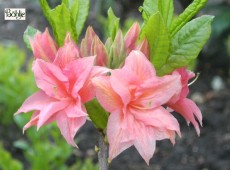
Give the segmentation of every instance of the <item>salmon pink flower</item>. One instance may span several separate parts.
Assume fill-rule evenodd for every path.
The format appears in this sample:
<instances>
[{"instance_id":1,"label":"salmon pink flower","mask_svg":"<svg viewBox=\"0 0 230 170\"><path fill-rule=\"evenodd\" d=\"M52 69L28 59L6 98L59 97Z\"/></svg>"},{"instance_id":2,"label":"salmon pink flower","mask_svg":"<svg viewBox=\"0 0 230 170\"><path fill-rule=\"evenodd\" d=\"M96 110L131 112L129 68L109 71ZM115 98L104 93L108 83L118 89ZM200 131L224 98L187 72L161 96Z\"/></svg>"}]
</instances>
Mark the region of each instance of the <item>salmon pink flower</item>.
<instances>
[{"instance_id":1,"label":"salmon pink flower","mask_svg":"<svg viewBox=\"0 0 230 170\"><path fill-rule=\"evenodd\" d=\"M179 125L177 121L163 106L170 98L181 90L180 75L168 75L161 77L157 77L155 70L144 54L139 51L132 51L126 59L124 65L121 69L111 70L111 76L104 76L96 77L92 79L93 84L96 88L96 96L101 105L103 106L106 111L110 112L110 114L107 126L107 133L109 145L109 159L111 160L123 151L133 145L134 145L147 164L155 151L156 140L170 139L173 144L175 141L175 131L180 135Z\"/></svg>"},{"instance_id":2,"label":"salmon pink flower","mask_svg":"<svg viewBox=\"0 0 230 170\"><path fill-rule=\"evenodd\" d=\"M188 81L195 76L195 74L184 67L176 70L171 74L174 75L181 75L181 80L182 88L179 94L176 95L167 103L168 107L169 107L183 116L186 120L188 124L191 122L195 128L198 135L200 134L200 131L199 126L197 122L197 119L200 124L202 127L202 115L199 109L195 103L191 100L187 98L188 94L189 94Z\"/></svg>"},{"instance_id":3,"label":"salmon pink flower","mask_svg":"<svg viewBox=\"0 0 230 170\"><path fill-rule=\"evenodd\" d=\"M75 43L71 39L69 34L67 34L64 45L57 50L57 52L50 53L46 53L46 57L36 57L32 68L34 73L37 86L40 90L28 98L22 105L16 113L17 114L23 112L35 111L32 116L30 121L24 126L23 131L32 126L37 126L37 130L42 126L50 123L56 121L59 128L62 134L68 143L74 146L77 146L74 141L74 137L80 127L86 122L87 114L84 104L95 97L95 91L92 89L91 78L101 74L108 69L97 67L93 67L95 59L95 56L80 58L79 50ZM43 38L50 42L42 41L36 42L36 37L32 43L41 45L39 46L34 45L33 51L36 55L37 49L34 48L46 47L47 50L53 48L53 43L52 38ZM41 35L44 36L48 36L47 32Z\"/></svg>"},{"instance_id":4,"label":"salmon pink flower","mask_svg":"<svg viewBox=\"0 0 230 170\"><path fill-rule=\"evenodd\" d=\"M30 39L30 42L33 52L35 58L39 58L49 62L53 62L55 58L57 51L57 46L55 42L50 35L48 30L47 27L44 33L42 33L38 32L35 36L35 37Z\"/></svg>"}]
</instances>

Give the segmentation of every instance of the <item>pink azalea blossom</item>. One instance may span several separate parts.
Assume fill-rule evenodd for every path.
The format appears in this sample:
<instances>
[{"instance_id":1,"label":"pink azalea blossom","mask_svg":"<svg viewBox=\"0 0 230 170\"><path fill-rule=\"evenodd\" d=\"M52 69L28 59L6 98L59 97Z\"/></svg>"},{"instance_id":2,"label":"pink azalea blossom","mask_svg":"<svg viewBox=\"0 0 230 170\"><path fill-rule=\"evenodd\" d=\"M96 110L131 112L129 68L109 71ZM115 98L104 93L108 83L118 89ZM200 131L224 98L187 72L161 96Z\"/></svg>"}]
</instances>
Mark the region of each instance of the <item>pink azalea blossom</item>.
<instances>
[{"instance_id":1,"label":"pink azalea blossom","mask_svg":"<svg viewBox=\"0 0 230 170\"><path fill-rule=\"evenodd\" d=\"M44 41L40 41L40 39L35 38L32 43L34 55L37 55L32 68L34 73L37 86L40 90L28 98L22 105L16 113L17 114L24 112L34 111L30 121L24 126L23 131L32 126L37 126L37 130L42 126L50 123L56 121L59 128L62 134L68 143L75 146L74 137L79 129L86 121L87 115L86 110L83 104L89 101L95 97L95 91L92 89L91 78L97 75L103 74L105 68L93 67L95 59L95 56L80 58L79 49L70 37L70 34L67 34L64 45L57 50L57 52L49 50L54 47L54 42L47 31L43 34L39 34L34 37L42 36ZM41 54L36 52L43 52L47 50L49 52L45 52L46 57L39 57ZM38 50L35 48L41 48Z\"/></svg>"},{"instance_id":2,"label":"pink azalea blossom","mask_svg":"<svg viewBox=\"0 0 230 170\"><path fill-rule=\"evenodd\" d=\"M109 145L109 159L111 160L123 151L133 145L134 145L147 164L155 151L156 140L170 139L172 143L175 143L175 131L180 135L179 125L177 121L163 106L170 98L181 90L180 75L168 75L161 77L157 77L154 68L143 53L139 51L132 51L126 59L124 65L121 69L111 70L111 76L101 76L92 79L93 84L96 88L96 96L101 105L103 106L106 111L110 112L107 128L107 133Z\"/></svg>"},{"instance_id":3,"label":"pink azalea blossom","mask_svg":"<svg viewBox=\"0 0 230 170\"><path fill-rule=\"evenodd\" d=\"M167 104L170 108L179 113L185 118L188 124L191 122L195 128L198 135L200 134L199 124L197 123L197 119L200 124L202 127L202 115L199 109L195 103L191 100L185 97L189 96L187 95L189 94L188 81L195 76L195 74L185 68L181 68L176 70L171 74L174 75L181 75L181 80L182 88L179 94L174 96Z\"/></svg>"},{"instance_id":4,"label":"pink azalea blossom","mask_svg":"<svg viewBox=\"0 0 230 170\"><path fill-rule=\"evenodd\" d=\"M35 36L35 37L30 39L30 42L33 52L35 58L39 58L49 62L53 62L55 58L57 51L57 45L50 35L48 30L47 27L44 33L42 33L38 32Z\"/></svg>"}]
</instances>

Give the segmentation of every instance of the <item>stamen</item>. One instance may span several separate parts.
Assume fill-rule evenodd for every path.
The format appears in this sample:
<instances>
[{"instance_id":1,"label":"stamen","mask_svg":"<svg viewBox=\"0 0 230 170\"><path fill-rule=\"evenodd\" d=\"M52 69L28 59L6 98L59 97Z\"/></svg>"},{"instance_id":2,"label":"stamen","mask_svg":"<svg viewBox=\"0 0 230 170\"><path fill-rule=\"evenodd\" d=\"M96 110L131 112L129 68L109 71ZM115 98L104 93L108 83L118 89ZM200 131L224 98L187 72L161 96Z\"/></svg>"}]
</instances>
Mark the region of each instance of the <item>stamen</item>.
<instances>
[{"instance_id":1,"label":"stamen","mask_svg":"<svg viewBox=\"0 0 230 170\"><path fill-rule=\"evenodd\" d=\"M188 86L189 86L196 82L196 81L199 77L200 73L198 72L196 75L196 76L193 81L188 84Z\"/></svg>"}]
</instances>

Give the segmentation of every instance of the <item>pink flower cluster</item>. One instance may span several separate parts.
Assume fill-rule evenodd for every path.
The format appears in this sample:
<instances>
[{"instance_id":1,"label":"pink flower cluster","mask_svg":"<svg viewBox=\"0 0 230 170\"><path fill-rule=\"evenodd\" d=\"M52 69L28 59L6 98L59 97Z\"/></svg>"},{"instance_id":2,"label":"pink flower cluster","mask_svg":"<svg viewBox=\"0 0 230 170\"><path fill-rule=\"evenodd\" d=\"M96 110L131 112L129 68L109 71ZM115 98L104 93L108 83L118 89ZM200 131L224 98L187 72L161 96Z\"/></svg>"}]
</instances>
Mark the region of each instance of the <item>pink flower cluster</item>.
<instances>
[{"instance_id":1,"label":"pink flower cluster","mask_svg":"<svg viewBox=\"0 0 230 170\"><path fill-rule=\"evenodd\" d=\"M124 39L124 59L119 61L117 69L110 69L111 61L108 50L103 44L91 28L88 28L86 36L82 41L80 49L71 39L69 34L67 34L64 45L59 49L47 30L43 34L39 33L31 40L31 45L35 58L33 65L33 70L37 86L39 90L25 101L17 113L34 111L30 121L25 125L24 130L32 126L37 126L38 130L41 126L51 123L55 120L62 134L68 143L75 146L74 137L79 128L84 125L88 116L84 104L96 97L99 102L106 111L110 113L107 126L107 134L109 146L109 159L111 160L123 151L133 145L134 145L147 164L154 153L157 140L169 139L174 145L176 133L180 136L180 128L178 122L170 111L173 110L182 115L188 123L192 122L199 136L199 124L202 125L202 116L200 110L193 101L187 98L189 92L188 81L195 76L193 73L184 68L177 69L170 74L161 77L157 76L154 66L149 62L149 49L147 40L145 38L141 43L137 44L140 31L139 23L135 23L129 30Z\"/></svg>"}]
</instances>

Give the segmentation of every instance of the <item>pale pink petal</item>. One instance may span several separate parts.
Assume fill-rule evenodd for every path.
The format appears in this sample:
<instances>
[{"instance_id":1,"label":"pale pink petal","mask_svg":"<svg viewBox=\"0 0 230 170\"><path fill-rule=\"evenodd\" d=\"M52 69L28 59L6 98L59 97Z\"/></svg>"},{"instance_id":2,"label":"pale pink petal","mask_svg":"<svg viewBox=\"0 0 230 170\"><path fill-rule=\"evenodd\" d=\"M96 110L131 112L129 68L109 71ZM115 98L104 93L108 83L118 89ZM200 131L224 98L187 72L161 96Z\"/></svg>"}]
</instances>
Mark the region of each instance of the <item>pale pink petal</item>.
<instances>
[{"instance_id":1,"label":"pale pink petal","mask_svg":"<svg viewBox=\"0 0 230 170\"><path fill-rule=\"evenodd\" d=\"M129 132L125 129L122 129L121 122L122 124L121 116L119 112L114 112L110 114L108 122L107 131L107 135L109 143L109 160L111 160L113 159L123 151L133 145L133 143L131 139L129 140L127 140L127 136L129 136Z\"/></svg>"},{"instance_id":2,"label":"pale pink petal","mask_svg":"<svg viewBox=\"0 0 230 170\"><path fill-rule=\"evenodd\" d=\"M80 99L74 103L71 103L65 110L66 113L69 118L87 117L85 116L87 116L86 110L82 104L80 100Z\"/></svg>"},{"instance_id":3,"label":"pale pink petal","mask_svg":"<svg viewBox=\"0 0 230 170\"><path fill-rule=\"evenodd\" d=\"M168 106L180 114L186 119L187 123L193 122L192 123L195 128L198 135L200 134L200 131L199 126L195 118L195 115L198 120L201 126L202 124L202 117L201 113L199 109L193 101L189 99L185 98L186 99L179 100L177 103L173 104L168 104Z\"/></svg>"},{"instance_id":4,"label":"pale pink petal","mask_svg":"<svg viewBox=\"0 0 230 170\"><path fill-rule=\"evenodd\" d=\"M40 32L36 33L35 37L32 39L30 39L30 43L33 51L34 56L38 59L39 58L49 62L53 62L55 58L57 51L57 46L55 42L50 35L48 29L46 28L45 32L41 34Z\"/></svg>"},{"instance_id":5,"label":"pale pink petal","mask_svg":"<svg viewBox=\"0 0 230 170\"><path fill-rule=\"evenodd\" d=\"M179 75L181 76L181 80L182 88L180 94L173 97L170 102L174 102L174 103L180 99L186 98L189 93L188 83L190 79L194 77L195 75L194 73L188 70L184 67L182 68L180 68L176 70L171 74L175 75Z\"/></svg>"},{"instance_id":6,"label":"pale pink petal","mask_svg":"<svg viewBox=\"0 0 230 170\"><path fill-rule=\"evenodd\" d=\"M75 98L78 94L79 90L83 87L84 83L88 80L90 74L93 67L94 62L95 58L94 56L90 57L87 57L78 59L69 63L63 71L66 76L68 77L69 81L69 93L71 93Z\"/></svg>"},{"instance_id":7,"label":"pale pink petal","mask_svg":"<svg viewBox=\"0 0 230 170\"><path fill-rule=\"evenodd\" d=\"M140 88L139 87L136 91L135 97L136 95L136 100L133 101L136 106L143 108L153 108L167 103L172 97L174 95L180 92L181 88L180 77L179 75L166 75L166 76L155 78L150 79L141 85Z\"/></svg>"},{"instance_id":8,"label":"pale pink petal","mask_svg":"<svg viewBox=\"0 0 230 170\"><path fill-rule=\"evenodd\" d=\"M67 95L68 79L62 72L60 68L55 65L51 63L48 63L42 60L38 59L34 61L33 66L32 68L34 73L37 86L41 89L48 95L52 97L61 96L61 97Z\"/></svg>"},{"instance_id":9,"label":"pale pink petal","mask_svg":"<svg viewBox=\"0 0 230 170\"><path fill-rule=\"evenodd\" d=\"M158 107L154 109L151 109L141 110L137 108L131 107L128 108L129 113L132 113L135 117L136 120L143 123L146 126L151 126L155 128L159 131L165 130L176 131L180 136L180 130L178 120L173 117L171 113L170 113L165 109L161 106ZM161 140L164 139L164 138L157 138L157 140ZM164 134L165 138L168 138L171 136L165 136Z\"/></svg>"},{"instance_id":10,"label":"pale pink petal","mask_svg":"<svg viewBox=\"0 0 230 170\"><path fill-rule=\"evenodd\" d=\"M57 124L61 132L61 133L64 137L68 143L75 147L77 147L77 146L74 140L74 137L79 129L81 127L85 124L86 120L86 117L70 118L68 118L64 111L63 113L60 113L57 117Z\"/></svg>"},{"instance_id":11,"label":"pale pink petal","mask_svg":"<svg viewBox=\"0 0 230 170\"><path fill-rule=\"evenodd\" d=\"M55 101L56 101L56 100L48 96L42 91L39 91L35 93L26 99L25 101L15 114L18 114L22 112L26 113L27 112L34 110L42 110L44 106L45 106L49 103Z\"/></svg>"},{"instance_id":12,"label":"pale pink petal","mask_svg":"<svg viewBox=\"0 0 230 170\"><path fill-rule=\"evenodd\" d=\"M99 77L93 78L92 81L93 85L95 86L96 96L98 100L103 107L106 111L111 112L118 109L122 107L122 102L120 97L116 94L111 86L111 85L109 81L109 76L101 76Z\"/></svg>"},{"instance_id":13,"label":"pale pink petal","mask_svg":"<svg viewBox=\"0 0 230 170\"><path fill-rule=\"evenodd\" d=\"M37 125L37 129L38 129L45 124L47 120L48 120L58 112L62 110L68 106L68 102L63 101L59 101L57 102L53 102L49 104L40 111L39 118Z\"/></svg>"},{"instance_id":14,"label":"pale pink petal","mask_svg":"<svg viewBox=\"0 0 230 170\"><path fill-rule=\"evenodd\" d=\"M39 115L40 111L35 111L32 115L31 119L30 120L23 128L23 134L25 131L26 130L32 126L36 126L39 119Z\"/></svg>"},{"instance_id":15,"label":"pale pink petal","mask_svg":"<svg viewBox=\"0 0 230 170\"><path fill-rule=\"evenodd\" d=\"M95 87L93 85L91 81L94 77L103 76L108 75L111 70L105 67L95 66L94 65L93 69L92 69L88 79L86 81L82 88L80 89L78 93L81 97L81 101L84 103L85 103L93 99L96 95L95 91Z\"/></svg>"},{"instance_id":16,"label":"pale pink petal","mask_svg":"<svg viewBox=\"0 0 230 170\"><path fill-rule=\"evenodd\" d=\"M133 50L134 50L136 46L136 42L138 39L140 32L141 29L139 23L137 22L135 22L128 31L126 35L125 36L125 44L127 52L128 53Z\"/></svg>"},{"instance_id":17,"label":"pale pink petal","mask_svg":"<svg viewBox=\"0 0 230 170\"><path fill-rule=\"evenodd\" d=\"M124 104L125 105L126 105L130 102L131 98L131 94L133 89L135 89L139 82L138 83L138 78L133 74L132 70L127 68L122 68L124 69L119 69L112 71L111 72L112 76L110 76L110 79L111 85L113 89L121 98Z\"/></svg>"},{"instance_id":18,"label":"pale pink petal","mask_svg":"<svg viewBox=\"0 0 230 170\"><path fill-rule=\"evenodd\" d=\"M55 59L54 62L54 64L58 65L60 68L64 68L66 65L72 61L77 59L80 58L80 52L77 46L73 40L71 38L69 32L66 37L65 42L63 46L64 47L59 48Z\"/></svg>"},{"instance_id":19,"label":"pale pink petal","mask_svg":"<svg viewBox=\"0 0 230 170\"><path fill-rule=\"evenodd\" d=\"M38 124L40 111L35 111L32 116L30 120L23 128L23 134L25 131L26 130L32 126L37 126ZM46 125L55 121L56 119L56 115L54 115L50 117L43 125Z\"/></svg>"},{"instance_id":20,"label":"pale pink petal","mask_svg":"<svg viewBox=\"0 0 230 170\"><path fill-rule=\"evenodd\" d=\"M124 68L128 67L129 68L139 77L139 79L143 81L156 76L156 74L155 70L153 66L142 52L138 51L132 51L126 59Z\"/></svg>"},{"instance_id":21,"label":"pale pink petal","mask_svg":"<svg viewBox=\"0 0 230 170\"><path fill-rule=\"evenodd\" d=\"M140 123L139 125L138 123L134 125L139 134L138 135L135 141L134 140L134 145L137 150L142 157L149 166L149 161L152 157L155 151L156 144L156 140L154 138L154 134L151 128L146 127L142 124Z\"/></svg>"}]
</instances>

